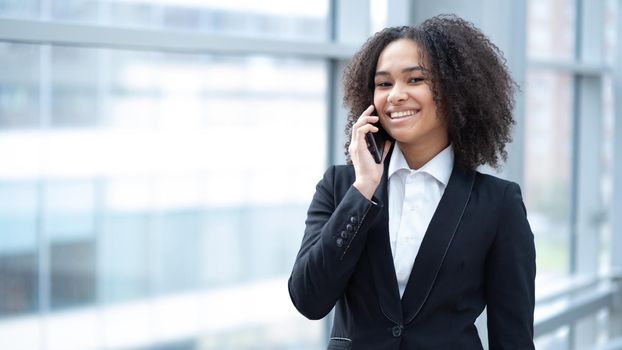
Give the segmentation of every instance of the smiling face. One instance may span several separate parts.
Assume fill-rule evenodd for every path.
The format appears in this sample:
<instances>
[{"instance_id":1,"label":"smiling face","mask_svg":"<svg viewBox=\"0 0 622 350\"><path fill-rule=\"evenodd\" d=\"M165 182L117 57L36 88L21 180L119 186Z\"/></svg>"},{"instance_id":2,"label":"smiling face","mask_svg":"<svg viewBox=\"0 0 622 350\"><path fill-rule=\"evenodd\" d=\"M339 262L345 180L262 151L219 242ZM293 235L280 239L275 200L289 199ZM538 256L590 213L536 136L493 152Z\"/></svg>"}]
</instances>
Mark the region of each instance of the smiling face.
<instances>
[{"instance_id":1,"label":"smiling face","mask_svg":"<svg viewBox=\"0 0 622 350\"><path fill-rule=\"evenodd\" d=\"M438 116L429 78L424 75L424 64L420 60L420 51L418 46L412 39L400 39L390 43L384 48L379 57L375 73L374 104L382 125L385 129L396 141L407 158L410 149L416 153L436 154L448 145L447 128Z\"/></svg>"}]
</instances>

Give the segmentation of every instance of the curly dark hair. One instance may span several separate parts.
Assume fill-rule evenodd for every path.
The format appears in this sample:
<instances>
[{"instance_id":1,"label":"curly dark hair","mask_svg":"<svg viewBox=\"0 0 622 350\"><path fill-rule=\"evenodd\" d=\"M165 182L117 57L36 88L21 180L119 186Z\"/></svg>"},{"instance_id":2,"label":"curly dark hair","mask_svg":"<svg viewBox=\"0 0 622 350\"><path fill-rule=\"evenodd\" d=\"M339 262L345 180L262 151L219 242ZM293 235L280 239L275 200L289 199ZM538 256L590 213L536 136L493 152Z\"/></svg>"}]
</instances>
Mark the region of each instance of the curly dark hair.
<instances>
[{"instance_id":1,"label":"curly dark hair","mask_svg":"<svg viewBox=\"0 0 622 350\"><path fill-rule=\"evenodd\" d=\"M508 158L504 145L511 141L511 129L515 122L512 116L515 89L519 87L511 78L501 51L473 24L454 15L441 15L429 19L416 26L389 27L373 35L350 60L343 73L344 104L349 111L346 126L346 138L345 151L347 162L351 164L348 148L350 143L352 126L373 99L374 89L374 77L379 56L384 48L391 42L405 38L413 40L420 47L420 61L424 67L427 80L431 82L431 89L439 117L447 125L449 141L453 144L456 163L473 170L479 165L487 164L499 169L499 157L504 161Z\"/></svg>"}]
</instances>

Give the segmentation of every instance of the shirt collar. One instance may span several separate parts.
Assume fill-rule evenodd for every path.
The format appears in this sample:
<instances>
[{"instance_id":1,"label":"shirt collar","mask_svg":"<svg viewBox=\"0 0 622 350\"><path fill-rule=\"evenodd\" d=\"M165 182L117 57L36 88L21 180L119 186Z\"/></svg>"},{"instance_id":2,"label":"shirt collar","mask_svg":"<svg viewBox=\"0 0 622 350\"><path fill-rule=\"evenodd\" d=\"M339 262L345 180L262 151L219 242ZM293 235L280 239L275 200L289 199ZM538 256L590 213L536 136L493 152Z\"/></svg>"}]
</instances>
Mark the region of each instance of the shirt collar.
<instances>
[{"instance_id":1,"label":"shirt collar","mask_svg":"<svg viewBox=\"0 0 622 350\"><path fill-rule=\"evenodd\" d=\"M453 168L454 160L454 154L452 145L451 144L444 149L419 169L415 170L410 169L403 154L398 145L395 145L390 160L388 172L388 178L389 178L398 171L403 169L414 172L424 172L432 176L437 180L447 186Z\"/></svg>"}]
</instances>

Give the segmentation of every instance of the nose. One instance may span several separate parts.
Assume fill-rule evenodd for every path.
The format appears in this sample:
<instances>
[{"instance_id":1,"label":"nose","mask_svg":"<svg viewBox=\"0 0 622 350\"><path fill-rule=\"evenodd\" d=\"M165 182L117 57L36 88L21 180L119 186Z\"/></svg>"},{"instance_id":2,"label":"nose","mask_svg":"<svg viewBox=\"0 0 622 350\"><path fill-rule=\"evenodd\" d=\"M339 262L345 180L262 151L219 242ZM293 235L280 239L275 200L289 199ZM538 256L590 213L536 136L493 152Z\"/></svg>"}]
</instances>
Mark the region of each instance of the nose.
<instances>
[{"instance_id":1,"label":"nose","mask_svg":"<svg viewBox=\"0 0 622 350\"><path fill-rule=\"evenodd\" d=\"M391 90L388 97L388 102L394 105L399 104L406 100L407 99L407 95L403 89L401 88L400 84L395 84Z\"/></svg>"}]
</instances>

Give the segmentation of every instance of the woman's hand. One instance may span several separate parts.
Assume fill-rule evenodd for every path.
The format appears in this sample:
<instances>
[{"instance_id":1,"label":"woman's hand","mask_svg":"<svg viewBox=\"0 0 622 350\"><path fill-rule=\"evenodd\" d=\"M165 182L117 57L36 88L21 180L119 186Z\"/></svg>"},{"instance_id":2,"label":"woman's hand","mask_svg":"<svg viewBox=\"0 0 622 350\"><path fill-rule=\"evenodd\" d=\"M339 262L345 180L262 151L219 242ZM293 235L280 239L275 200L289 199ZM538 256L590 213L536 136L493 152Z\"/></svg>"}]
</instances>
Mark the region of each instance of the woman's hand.
<instances>
[{"instance_id":1,"label":"woman's hand","mask_svg":"<svg viewBox=\"0 0 622 350\"><path fill-rule=\"evenodd\" d=\"M348 150L355 169L355 181L353 185L370 201L380 181L384 170L384 163L376 164L372 155L367 146L365 135L369 132L378 132L378 128L371 123L377 123L380 117L371 115L374 109L374 105L370 105L361 115L352 127L351 140ZM390 141L386 140L382 159L385 159L390 147Z\"/></svg>"}]
</instances>

